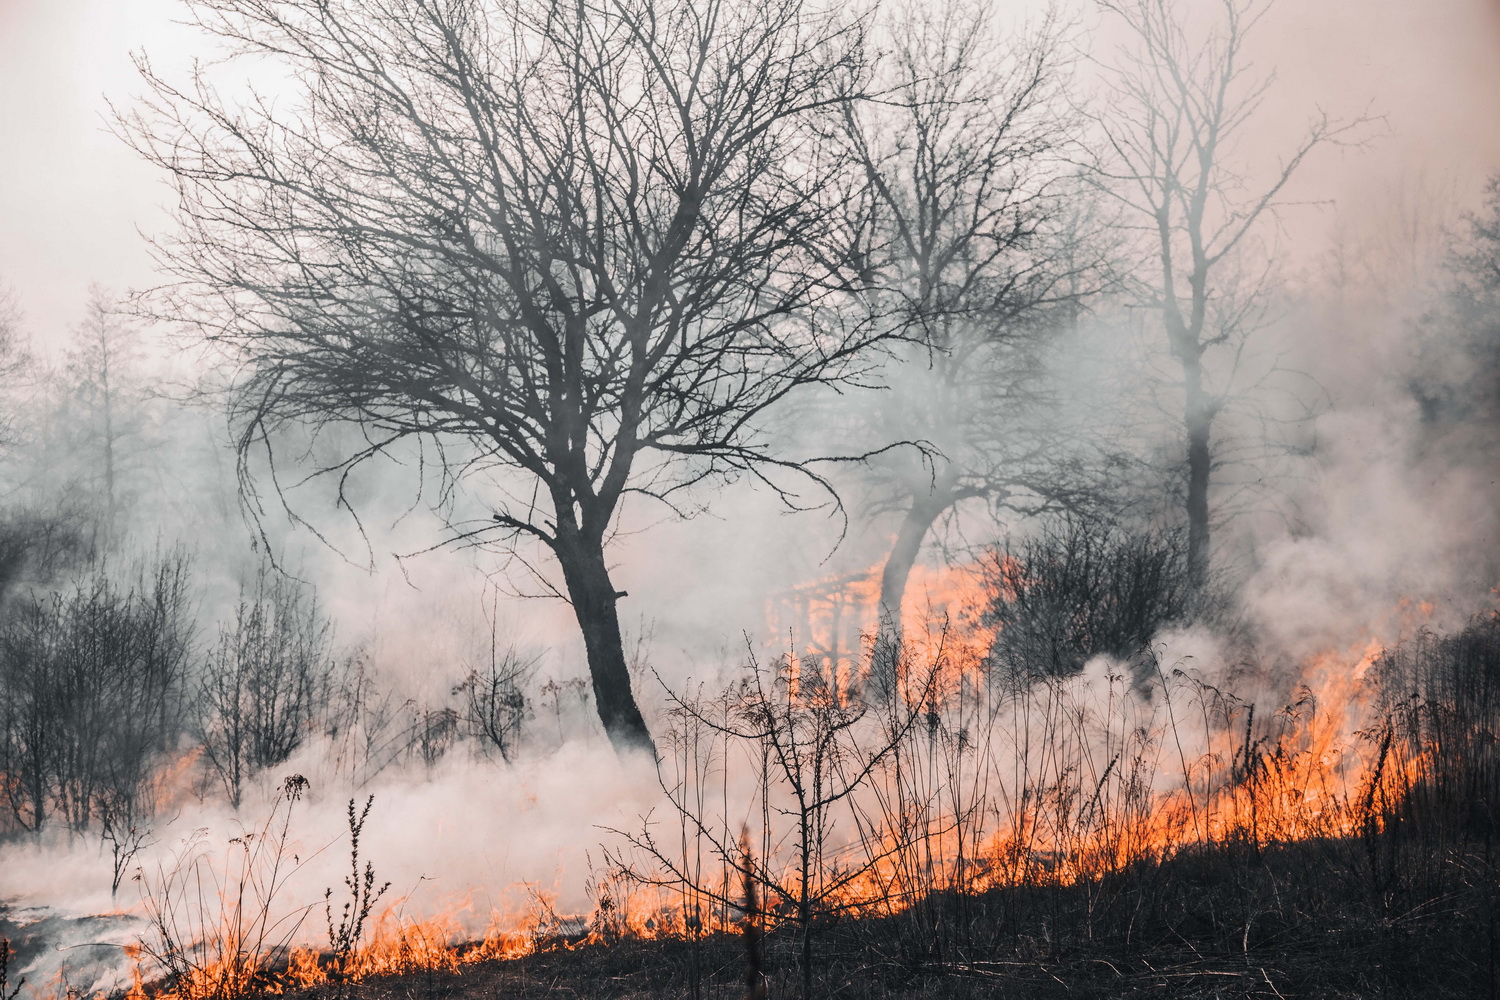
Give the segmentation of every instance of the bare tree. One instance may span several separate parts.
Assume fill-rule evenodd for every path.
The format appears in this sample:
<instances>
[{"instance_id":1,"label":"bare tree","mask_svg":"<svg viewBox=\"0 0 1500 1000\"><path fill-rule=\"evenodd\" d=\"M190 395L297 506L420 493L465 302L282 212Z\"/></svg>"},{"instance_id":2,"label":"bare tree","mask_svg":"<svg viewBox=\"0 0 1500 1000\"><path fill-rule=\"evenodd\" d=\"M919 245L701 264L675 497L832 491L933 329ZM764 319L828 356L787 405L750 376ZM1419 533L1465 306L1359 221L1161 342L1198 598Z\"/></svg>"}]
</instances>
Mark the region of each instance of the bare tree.
<instances>
[{"instance_id":1,"label":"bare tree","mask_svg":"<svg viewBox=\"0 0 1500 1000\"><path fill-rule=\"evenodd\" d=\"M59 415L69 428L82 476L91 481L98 500L101 535L99 547L108 550L115 539L122 498L121 484L128 440L139 433L142 397L133 368L140 352L137 333L125 318L113 297L101 285L90 285L84 320L74 331L74 343L66 358L66 377L69 402L77 406L77 413Z\"/></svg>"},{"instance_id":2,"label":"bare tree","mask_svg":"<svg viewBox=\"0 0 1500 1000\"><path fill-rule=\"evenodd\" d=\"M140 64L155 97L122 125L132 143L177 183L179 232L157 246L164 266L180 280L155 300L158 311L184 318L233 357L242 475L254 453L274 455L278 427L351 421L361 429L360 445L324 468L342 484L354 467L413 438L442 467L445 495L465 477L493 472L489 518L454 525L467 543L538 544L555 559L583 636L600 720L616 748L650 748L650 736L631 690L606 547L627 493L675 504L694 485L744 474L765 478L796 503L783 472L808 469L805 463L772 454L760 429L764 413L800 388L855 379L873 332L840 326L832 311L842 285L841 167L826 123L858 82L860 33L793 0L471 0L232 0L191 4L198 25L233 52L267 58L287 70L289 94L232 101L200 74L179 87Z\"/></svg>"},{"instance_id":3,"label":"bare tree","mask_svg":"<svg viewBox=\"0 0 1500 1000\"><path fill-rule=\"evenodd\" d=\"M33 450L39 424L48 423L36 415L46 409L35 396L40 368L29 346L17 297L12 289L0 284L0 476L9 495L8 509L0 522L0 598L7 597L22 583L50 584L66 572L80 569L94 557L86 507L76 496L24 497L32 482L36 463Z\"/></svg>"},{"instance_id":4,"label":"bare tree","mask_svg":"<svg viewBox=\"0 0 1500 1000\"><path fill-rule=\"evenodd\" d=\"M1185 533L1175 530L1065 519L1046 525L1041 532L1022 538L1010 538L991 552L984 566L991 599L984 614L998 628L987 657L993 678L1005 684L1032 684L1039 678L1067 677L1078 672L1090 658L1104 653L1124 661L1141 653L1163 627L1186 620L1196 603L1187 579Z\"/></svg>"},{"instance_id":5,"label":"bare tree","mask_svg":"<svg viewBox=\"0 0 1500 1000\"><path fill-rule=\"evenodd\" d=\"M1488 180L1480 208L1464 214L1448 238L1447 273L1438 299L1417 328L1416 366L1409 380L1410 391L1420 406L1424 424L1435 440L1454 435L1445 450L1471 461L1491 459L1496 451L1494 428L1500 417L1500 173Z\"/></svg>"},{"instance_id":6,"label":"bare tree","mask_svg":"<svg viewBox=\"0 0 1500 1000\"><path fill-rule=\"evenodd\" d=\"M913 4L898 9L888 23L893 49L877 76L871 99L846 106L846 127L869 183L870 250L864 262L868 297L881 317L906 341L887 371L889 388L871 422L894 440L924 440L933 451L893 453L882 462L881 506L901 512L901 521L881 572L875 683L889 690L891 669L900 658L902 606L909 574L933 526L965 501L986 501L1001 508L1034 509L1065 498L1070 488L1059 454L1062 447L1039 416L1046 401L1041 354L1049 333L1067 320L1099 273L1078 233L1077 192L1068 160L1078 125L1061 92L1067 73L1060 26L1050 17L1029 34L1003 42L986 9L957 0L934 7Z\"/></svg>"},{"instance_id":7,"label":"bare tree","mask_svg":"<svg viewBox=\"0 0 1500 1000\"><path fill-rule=\"evenodd\" d=\"M34 364L22 323L23 315L14 290L0 284L0 407L0 445L13 446L18 435L16 390L27 381Z\"/></svg>"},{"instance_id":8,"label":"bare tree","mask_svg":"<svg viewBox=\"0 0 1500 1000\"><path fill-rule=\"evenodd\" d=\"M0 769L8 775L4 795L14 825L38 833L52 817L81 833L97 821L117 851L128 848L129 830L142 833L154 807L152 788L159 761L178 747L183 730L185 676L192 646L189 567L181 553L167 553L142 572L133 586L123 586L98 570L74 583L70 591L33 592L15 600L0 625L0 687L7 695L0 703Z\"/></svg>"},{"instance_id":9,"label":"bare tree","mask_svg":"<svg viewBox=\"0 0 1500 1000\"><path fill-rule=\"evenodd\" d=\"M674 752L657 768L660 785L679 821L679 838L656 839L651 816L644 817L639 832L615 830L625 849L606 852L606 859L624 880L681 892L685 911L702 920L715 907L726 913L742 902L736 882L754 884L764 897L767 917L796 927L803 998L809 1000L813 993L813 940L820 920L869 908L873 901L860 891L873 871L907 844L907 830L862 816L853 801L928 716L938 687L935 667L911 678L909 701L894 699L876 714L863 699L839 688L836 681L787 657L768 670L751 656L746 676L716 699L674 696L667 742ZM755 777L751 801L735 802L729 790L736 757L750 764ZM859 849L852 854L837 849L834 842L840 819L853 822ZM753 870L744 862L751 837L755 836L761 864ZM759 814L753 831L729 818L736 809L740 816Z\"/></svg>"},{"instance_id":10,"label":"bare tree","mask_svg":"<svg viewBox=\"0 0 1500 1000\"><path fill-rule=\"evenodd\" d=\"M530 707L523 687L535 672L535 660L523 658L513 648L501 654L492 637L490 661L484 668L472 668L460 683L454 686L452 694L460 699L458 717L470 735L479 740L484 752L497 751L507 763L512 761Z\"/></svg>"},{"instance_id":11,"label":"bare tree","mask_svg":"<svg viewBox=\"0 0 1500 1000\"><path fill-rule=\"evenodd\" d=\"M196 731L209 766L218 775L232 806L239 806L244 783L261 770L284 763L324 722L339 668L333 653L332 625L322 613L314 593L269 567L261 567L253 597L241 597L233 625L221 627L219 641L208 657L198 681L198 717Z\"/></svg>"},{"instance_id":12,"label":"bare tree","mask_svg":"<svg viewBox=\"0 0 1500 1000\"><path fill-rule=\"evenodd\" d=\"M1231 405L1242 404L1265 417L1257 396L1290 374L1274 359L1257 358L1253 336L1266 327L1274 257L1255 246L1255 234L1276 218L1286 186L1316 147L1343 139L1361 121L1338 123L1319 113L1298 143L1267 171L1253 172L1239 144L1256 123L1274 77L1254 74L1246 57L1246 42L1273 0L1218 0L1213 24L1198 36L1175 0L1099 0L1128 30L1133 44L1113 70L1097 120L1105 150L1097 176L1102 190L1122 205L1126 224L1142 237L1141 300L1161 318L1170 355L1180 372L1186 452L1186 503L1190 579L1198 589L1207 583L1210 553L1210 490L1212 474L1224 464L1214 437L1215 420Z\"/></svg>"}]
</instances>

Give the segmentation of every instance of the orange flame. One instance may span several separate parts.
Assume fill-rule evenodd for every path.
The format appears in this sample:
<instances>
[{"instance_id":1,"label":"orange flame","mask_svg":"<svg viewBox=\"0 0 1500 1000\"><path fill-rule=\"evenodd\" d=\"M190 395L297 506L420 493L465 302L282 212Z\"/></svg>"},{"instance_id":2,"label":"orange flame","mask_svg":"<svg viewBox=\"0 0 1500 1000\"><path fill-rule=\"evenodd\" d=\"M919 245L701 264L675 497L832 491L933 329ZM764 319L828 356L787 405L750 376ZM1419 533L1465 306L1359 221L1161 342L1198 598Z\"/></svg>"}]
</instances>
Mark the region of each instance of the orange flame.
<instances>
[{"instance_id":1,"label":"orange flame","mask_svg":"<svg viewBox=\"0 0 1500 1000\"><path fill-rule=\"evenodd\" d=\"M822 904L853 912L898 912L935 891L981 892L1005 886L1076 883L1207 844L1240 843L1254 847L1318 838L1346 838L1381 827L1385 815L1373 803L1395 801L1428 763L1421 752L1396 752L1379 719L1373 668L1385 649L1375 640L1309 657L1285 702L1269 714L1215 686L1188 667L1142 661L1133 670L1095 660L1082 676L1041 681L1032 690L997 692L983 674L995 631L982 617L992 584L976 566L916 570L903 624L907 658L930 667L928 678L903 678L906 710L922 714L922 726L849 802L858 835L830 848L831 865L850 873ZM526 912L493 914L485 933L474 941L454 912L419 919L405 914L399 900L378 914L370 934L339 972L353 980L434 969L456 974L476 962L519 958L543 949L634 937L689 936L735 931L738 917L732 903L739 871L726 863L721 885L628 885L619 879L590 887L596 910L587 918L559 918L541 893ZM813 698L813 690L848 698L868 676L878 590L873 572L803 587L784 597L772 617L801 641L781 665L790 700ZM292 950L281 969L267 970L229 941L220 957L189 979L148 991L138 970L131 996L209 1000L227 976L275 992L325 985L333 975L330 957L307 948ZM785 893L767 892L763 916L768 927L797 918L784 903L800 890L796 873L767 855L760 867ZM1422 605L1409 605L1400 613L1423 614Z\"/></svg>"}]
</instances>

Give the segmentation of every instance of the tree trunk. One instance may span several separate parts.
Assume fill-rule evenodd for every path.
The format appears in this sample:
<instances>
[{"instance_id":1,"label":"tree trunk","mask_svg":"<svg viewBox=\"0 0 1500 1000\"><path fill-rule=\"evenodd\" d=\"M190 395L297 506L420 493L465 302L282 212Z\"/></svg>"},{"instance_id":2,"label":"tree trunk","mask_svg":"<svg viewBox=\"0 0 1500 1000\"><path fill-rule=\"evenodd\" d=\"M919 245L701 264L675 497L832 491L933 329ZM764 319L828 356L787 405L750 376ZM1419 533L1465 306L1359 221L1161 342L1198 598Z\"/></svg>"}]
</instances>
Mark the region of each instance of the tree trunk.
<instances>
[{"instance_id":1,"label":"tree trunk","mask_svg":"<svg viewBox=\"0 0 1500 1000\"><path fill-rule=\"evenodd\" d=\"M1209 564L1210 534L1208 495L1211 465L1210 436L1212 414L1209 402L1203 389L1201 364L1194 359L1183 363L1185 382L1185 425L1188 441L1188 485L1186 501L1189 528L1187 557L1189 582L1195 592L1201 592L1207 581Z\"/></svg>"},{"instance_id":2,"label":"tree trunk","mask_svg":"<svg viewBox=\"0 0 1500 1000\"><path fill-rule=\"evenodd\" d=\"M896 690L904 638L901 613L909 576L931 525L952 503L951 487L940 483L940 490L914 499L902 522L882 570L878 611L877 636L871 664L871 689L881 699L889 698Z\"/></svg>"},{"instance_id":3,"label":"tree trunk","mask_svg":"<svg viewBox=\"0 0 1500 1000\"><path fill-rule=\"evenodd\" d=\"M800 822L800 881L797 911L801 934L800 945L800 969L803 987L802 994L803 1000L812 1000L813 995L812 988L812 889L813 881L812 824L809 805L799 792Z\"/></svg>"},{"instance_id":4,"label":"tree trunk","mask_svg":"<svg viewBox=\"0 0 1500 1000\"><path fill-rule=\"evenodd\" d=\"M105 484L105 549L108 553L113 548L116 513L115 458L114 449L114 420L112 394L109 382L110 374L106 355L104 371L104 391L103 395L104 411L104 453L103 457Z\"/></svg>"},{"instance_id":5,"label":"tree trunk","mask_svg":"<svg viewBox=\"0 0 1500 1000\"><path fill-rule=\"evenodd\" d=\"M644 752L655 755L654 743L633 695L617 610L618 595L608 573L602 546L575 531L563 533L555 548L576 618L583 634L595 701L600 720L610 741L617 753Z\"/></svg>"},{"instance_id":6,"label":"tree trunk","mask_svg":"<svg viewBox=\"0 0 1500 1000\"><path fill-rule=\"evenodd\" d=\"M810 906L803 905L800 916L802 921L801 948L801 967L803 991L803 1000L813 1000L813 978L812 963L813 959L812 938L812 920Z\"/></svg>"}]
</instances>

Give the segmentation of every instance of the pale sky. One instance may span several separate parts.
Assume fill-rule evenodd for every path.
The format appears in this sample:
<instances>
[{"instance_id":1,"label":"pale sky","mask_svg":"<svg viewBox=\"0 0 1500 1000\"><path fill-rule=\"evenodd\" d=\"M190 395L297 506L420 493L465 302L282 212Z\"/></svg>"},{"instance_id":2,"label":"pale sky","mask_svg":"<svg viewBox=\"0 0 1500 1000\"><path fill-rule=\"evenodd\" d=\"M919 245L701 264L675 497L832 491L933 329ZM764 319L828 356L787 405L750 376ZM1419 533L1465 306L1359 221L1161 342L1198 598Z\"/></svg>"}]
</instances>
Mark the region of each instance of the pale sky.
<instances>
[{"instance_id":1,"label":"pale sky","mask_svg":"<svg viewBox=\"0 0 1500 1000\"><path fill-rule=\"evenodd\" d=\"M141 89L130 62L130 51L145 46L159 65L181 64L192 54L193 36L172 24L179 0L0 0L0 281L16 291L34 339L55 343L79 315L86 287L92 279L118 289L152 283L151 263L137 229L160 230L170 193L164 183L106 130L107 98L124 105ZM1337 202L1340 216L1371 218L1384 211L1394 192L1417 175L1471 197L1486 175L1500 170L1500 0L1280 0L1256 48L1259 67L1277 69L1278 82L1265 127L1269 143L1290 141L1316 106L1345 117L1368 111L1387 118L1386 134L1362 152L1331 153L1310 165L1298 188L1297 197ZM1332 214L1324 208L1300 235L1305 248L1321 240ZM1021 9L1035 0L995 0L1004 12ZM1184 0L1187 7L1199 7L1217 0Z\"/></svg>"},{"instance_id":2,"label":"pale sky","mask_svg":"<svg viewBox=\"0 0 1500 1000\"><path fill-rule=\"evenodd\" d=\"M87 285L94 280L119 289L151 282L151 263L136 227L160 229L170 192L151 170L107 130L107 99L122 102L140 90L130 59L131 50L145 44L154 53L182 49L182 32L170 23L178 5L172 0L0 0L0 281L15 291L25 313L26 327L37 340L53 341L77 320Z\"/></svg>"}]
</instances>

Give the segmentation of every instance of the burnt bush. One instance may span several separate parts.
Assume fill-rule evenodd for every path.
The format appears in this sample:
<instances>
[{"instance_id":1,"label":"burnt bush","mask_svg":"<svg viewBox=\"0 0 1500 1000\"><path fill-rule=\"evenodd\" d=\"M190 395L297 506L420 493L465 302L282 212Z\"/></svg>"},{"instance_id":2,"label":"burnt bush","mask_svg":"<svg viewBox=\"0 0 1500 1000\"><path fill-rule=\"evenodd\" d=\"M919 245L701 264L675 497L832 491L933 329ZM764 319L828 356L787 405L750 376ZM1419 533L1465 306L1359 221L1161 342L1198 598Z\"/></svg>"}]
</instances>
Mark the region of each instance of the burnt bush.
<instances>
[{"instance_id":1,"label":"burnt bush","mask_svg":"<svg viewBox=\"0 0 1500 1000\"><path fill-rule=\"evenodd\" d=\"M1490 840L1500 833L1500 614L1493 613L1473 619L1462 631L1444 636L1424 630L1386 651L1375 664L1387 718L1382 765L1406 777L1399 800L1383 804L1384 825L1427 840L1478 837Z\"/></svg>"},{"instance_id":2,"label":"burnt bush","mask_svg":"<svg viewBox=\"0 0 1500 1000\"><path fill-rule=\"evenodd\" d=\"M323 615L314 590L266 567L259 572L253 592L241 596L233 622L223 626L198 678L196 733L208 764L221 783L232 805L238 806L245 783L258 772L284 762L325 724L341 664L334 654L332 623Z\"/></svg>"},{"instance_id":3,"label":"burnt bush","mask_svg":"<svg viewBox=\"0 0 1500 1000\"><path fill-rule=\"evenodd\" d=\"M186 679L193 634L186 559L176 554L162 557L131 584L123 586L99 570L63 592L27 594L13 602L0 622L0 686L7 692L0 710L0 758L6 819L10 827L36 832L55 819L80 832L98 823L121 831L150 809L149 791L159 759L176 748L183 730Z\"/></svg>"},{"instance_id":4,"label":"burnt bush","mask_svg":"<svg viewBox=\"0 0 1500 1000\"><path fill-rule=\"evenodd\" d=\"M0 599L27 584L48 585L62 578L82 572L94 563L97 554L89 512L80 505L61 505L46 513L33 510L14 511L0 519Z\"/></svg>"},{"instance_id":5,"label":"burnt bush","mask_svg":"<svg viewBox=\"0 0 1500 1000\"><path fill-rule=\"evenodd\" d=\"M1161 628L1189 620L1205 603L1190 584L1185 532L1167 528L1129 528L1116 525L1066 521L1021 539L1009 539L990 553L986 569L987 583L993 597L986 611L987 622L999 628L988 658L997 677L1017 680L1067 676L1078 671L1089 658L1102 653L1124 658L1141 651Z\"/></svg>"},{"instance_id":6,"label":"burnt bush","mask_svg":"<svg viewBox=\"0 0 1500 1000\"><path fill-rule=\"evenodd\" d=\"M483 753L498 753L507 763L512 760L530 709L524 689L536 672L536 658L525 658L512 649L501 655L493 645L490 663L483 668L473 668L451 692L460 702L456 715L467 735L479 741Z\"/></svg>"}]
</instances>

